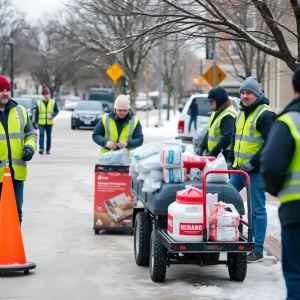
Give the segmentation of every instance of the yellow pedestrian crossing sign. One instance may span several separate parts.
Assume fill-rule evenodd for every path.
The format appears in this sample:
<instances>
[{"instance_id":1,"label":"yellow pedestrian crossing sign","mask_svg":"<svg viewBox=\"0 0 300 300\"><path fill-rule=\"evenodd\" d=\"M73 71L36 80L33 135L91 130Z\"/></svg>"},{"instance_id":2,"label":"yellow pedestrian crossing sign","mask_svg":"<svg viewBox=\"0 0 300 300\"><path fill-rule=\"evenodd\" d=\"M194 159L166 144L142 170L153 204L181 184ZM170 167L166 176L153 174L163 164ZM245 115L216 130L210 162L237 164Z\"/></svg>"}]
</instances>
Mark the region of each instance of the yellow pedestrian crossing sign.
<instances>
[{"instance_id":1,"label":"yellow pedestrian crossing sign","mask_svg":"<svg viewBox=\"0 0 300 300\"><path fill-rule=\"evenodd\" d=\"M117 64L116 63L111 66L111 67L106 70L106 74L113 80L113 84L116 85L117 83L117 81L124 73L123 69Z\"/></svg>"},{"instance_id":2,"label":"yellow pedestrian crossing sign","mask_svg":"<svg viewBox=\"0 0 300 300\"><path fill-rule=\"evenodd\" d=\"M214 83L214 77L213 79L214 73L214 68L212 65L202 76L212 87ZM215 83L217 87L226 77L226 74L224 73L222 69L220 69L217 65L216 68L216 79Z\"/></svg>"}]
</instances>

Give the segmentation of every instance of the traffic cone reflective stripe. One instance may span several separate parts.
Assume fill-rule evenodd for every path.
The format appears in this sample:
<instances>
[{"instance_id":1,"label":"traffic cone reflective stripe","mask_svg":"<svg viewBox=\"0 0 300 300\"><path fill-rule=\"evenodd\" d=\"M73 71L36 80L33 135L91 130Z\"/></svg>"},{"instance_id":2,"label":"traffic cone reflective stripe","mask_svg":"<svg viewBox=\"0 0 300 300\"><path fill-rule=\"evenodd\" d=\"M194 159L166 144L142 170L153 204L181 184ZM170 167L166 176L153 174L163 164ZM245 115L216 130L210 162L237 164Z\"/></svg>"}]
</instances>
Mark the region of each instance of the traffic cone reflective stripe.
<instances>
[{"instance_id":1,"label":"traffic cone reflective stripe","mask_svg":"<svg viewBox=\"0 0 300 300\"><path fill-rule=\"evenodd\" d=\"M0 207L0 266L23 265L27 263L24 248L20 224L18 214L12 179L9 167L5 169L3 180Z\"/></svg>"}]
</instances>

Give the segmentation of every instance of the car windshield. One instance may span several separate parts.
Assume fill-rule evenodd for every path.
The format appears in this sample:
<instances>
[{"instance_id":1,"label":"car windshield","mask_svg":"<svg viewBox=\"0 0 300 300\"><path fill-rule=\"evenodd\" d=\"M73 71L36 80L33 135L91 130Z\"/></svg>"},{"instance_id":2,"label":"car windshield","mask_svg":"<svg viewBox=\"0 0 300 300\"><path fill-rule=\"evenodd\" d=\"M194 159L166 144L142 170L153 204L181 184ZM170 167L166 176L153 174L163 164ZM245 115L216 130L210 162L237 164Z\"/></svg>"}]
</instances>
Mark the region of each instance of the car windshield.
<instances>
[{"instance_id":1,"label":"car windshield","mask_svg":"<svg viewBox=\"0 0 300 300\"><path fill-rule=\"evenodd\" d=\"M136 97L136 101L138 102L139 101L146 101L147 99L143 97Z\"/></svg>"},{"instance_id":2,"label":"car windshield","mask_svg":"<svg viewBox=\"0 0 300 300\"><path fill-rule=\"evenodd\" d=\"M71 99L73 98L67 100L70 102L79 102L81 100L79 99Z\"/></svg>"},{"instance_id":3,"label":"car windshield","mask_svg":"<svg viewBox=\"0 0 300 300\"><path fill-rule=\"evenodd\" d=\"M31 99L16 99L16 102L20 105L21 105L27 109L31 108L32 107L32 103Z\"/></svg>"},{"instance_id":4,"label":"car windshield","mask_svg":"<svg viewBox=\"0 0 300 300\"><path fill-rule=\"evenodd\" d=\"M92 102L94 103L88 102L90 103L81 102L83 103L78 103L75 110L82 110L91 111L93 110L98 111L102 111L103 109L102 110L102 105L98 102Z\"/></svg>"}]
</instances>

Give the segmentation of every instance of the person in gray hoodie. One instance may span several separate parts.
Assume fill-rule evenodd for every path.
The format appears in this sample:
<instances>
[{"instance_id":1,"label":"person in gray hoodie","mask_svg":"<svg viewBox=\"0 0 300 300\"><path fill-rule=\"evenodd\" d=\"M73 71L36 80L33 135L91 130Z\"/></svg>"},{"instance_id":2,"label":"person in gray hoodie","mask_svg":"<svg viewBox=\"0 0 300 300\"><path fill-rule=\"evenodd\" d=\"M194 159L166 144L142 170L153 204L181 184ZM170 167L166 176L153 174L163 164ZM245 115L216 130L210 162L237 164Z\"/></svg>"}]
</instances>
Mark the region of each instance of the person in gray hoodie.
<instances>
[{"instance_id":1,"label":"person in gray hoodie","mask_svg":"<svg viewBox=\"0 0 300 300\"><path fill-rule=\"evenodd\" d=\"M254 251L248 254L247 262L258 262L263 261L263 247L266 234L267 224L266 199L261 175L260 174L260 159L261 153L268 139L270 130L276 116L269 106L270 102L259 90L259 83L255 77L248 77L242 84L240 88L241 102L241 107L236 120L235 131L232 141L230 152L227 160L228 168L243 170L248 173L251 181L250 187L251 193L252 215L252 219L254 242ZM230 178L230 183L240 192L246 184L244 175L234 174Z\"/></svg>"}]
</instances>

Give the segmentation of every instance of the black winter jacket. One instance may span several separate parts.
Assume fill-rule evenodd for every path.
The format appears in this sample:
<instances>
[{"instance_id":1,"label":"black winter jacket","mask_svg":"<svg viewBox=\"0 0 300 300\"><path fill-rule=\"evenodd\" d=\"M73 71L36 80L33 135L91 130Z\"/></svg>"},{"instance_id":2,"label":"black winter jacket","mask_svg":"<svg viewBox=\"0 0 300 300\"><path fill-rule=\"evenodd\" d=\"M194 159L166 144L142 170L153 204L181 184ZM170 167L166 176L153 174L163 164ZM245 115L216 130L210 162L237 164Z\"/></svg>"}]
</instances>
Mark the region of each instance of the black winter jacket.
<instances>
[{"instance_id":1,"label":"black winter jacket","mask_svg":"<svg viewBox=\"0 0 300 300\"><path fill-rule=\"evenodd\" d=\"M276 117L275 113L271 111L264 111L257 120L257 124L256 128L262 135L263 141L264 139L264 144L258 152L254 155L250 161L251 165L255 167L250 173L258 173L260 169L260 158L262 151L265 146L268 139L270 130L274 121ZM244 111L246 120L252 111L253 112L259 105L265 104L269 105L270 101L261 93L261 94L253 105L246 107L241 102L241 106L240 110ZM232 138L231 148L228 157L227 161L233 163L234 159L234 153L235 135L233 135Z\"/></svg>"},{"instance_id":2,"label":"black winter jacket","mask_svg":"<svg viewBox=\"0 0 300 300\"><path fill-rule=\"evenodd\" d=\"M282 188L286 178L286 172L295 151L295 142L287 125L282 122L275 122L270 133L269 139L262 153L261 160L261 173L263 177L265 185L265 190L273 196L278 196L278 194ZM294 201L282 204L279 209L279 218L283 227L289 225L300 223L300 198L299 201ZM296 111L300 112L300 97L293 100L284 110L279 116L287 112Z\"/></svg>"},{"instance_id":3,"label":"black winter jacket","mask_svg":"<svg viewBox=\"0 0 300 300\"><path fill-rule=\"evenodd\" d=\"M104 138L105 133L105 129L102 123L102 119L100 119L94 130L92 137L94 142L100 146L105 148L107 149L105 146L106 144L109 140L106 138ZM136 148L142 145L143 143L144 135L143 137L142 127L140 123L140 121L138 121L138 123L133 133L133 136L131 140L127 141L127 147L125 148ZM122 119L118 118L114 112L109 112L108 117L114 120L115 120L117 126L118 132L118 136L120 136L123 129L125 125L129 123L129 122L133 116L133 113L129 111L129 112L126 117ZM119 140L115 141L119 143Z\"/></svg>"}]
</instances>

